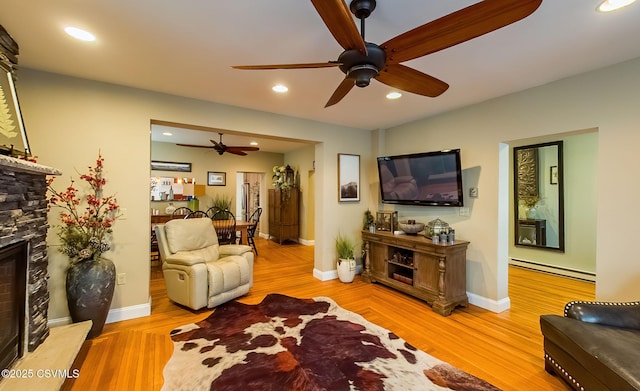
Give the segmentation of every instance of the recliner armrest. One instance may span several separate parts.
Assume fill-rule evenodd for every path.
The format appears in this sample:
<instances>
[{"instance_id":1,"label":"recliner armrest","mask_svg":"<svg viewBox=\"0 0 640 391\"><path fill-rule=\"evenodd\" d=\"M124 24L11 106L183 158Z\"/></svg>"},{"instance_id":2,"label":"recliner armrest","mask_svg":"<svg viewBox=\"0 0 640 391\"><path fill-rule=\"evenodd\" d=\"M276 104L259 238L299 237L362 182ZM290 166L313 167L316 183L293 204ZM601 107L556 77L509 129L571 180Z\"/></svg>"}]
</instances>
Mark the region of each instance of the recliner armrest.
<instances>
[{"instance_id":1,"label":"recliner armrest","mask_svg":"<svg viewBox=\"0 0 640 391\"><path fill-rule=\"evenodd\" d=\"M227 245L220 245L219 247L219 251L220 257L231 255L241 255L247 252L248 252L252 251L250 246L244 245L229 244Z\"/></svg>"},{"instance_id":2,"label":"recliner armrest","mask_svg":"<svg viewBox=\"0 0 640 391\"><path fill-rule=\"evenodd\" d=\"M566 304L564 312L564 316L586 322L624 328L636 329L640 330L640 302L595 302L573 301Z\"/></svg>"},{"instance_id":3,"label":"recliner armrest","mask_svg":"<svg viewBox=\"0 0 640 391\"><path fill-rule=\"evenodd\" d=\"M201 256L187 253L183 252L172 254L166 257L165 262L168 264L175 264L184 265L188 266L198 264L205 263L205 259Z\"/></svg>"}]
</instances>

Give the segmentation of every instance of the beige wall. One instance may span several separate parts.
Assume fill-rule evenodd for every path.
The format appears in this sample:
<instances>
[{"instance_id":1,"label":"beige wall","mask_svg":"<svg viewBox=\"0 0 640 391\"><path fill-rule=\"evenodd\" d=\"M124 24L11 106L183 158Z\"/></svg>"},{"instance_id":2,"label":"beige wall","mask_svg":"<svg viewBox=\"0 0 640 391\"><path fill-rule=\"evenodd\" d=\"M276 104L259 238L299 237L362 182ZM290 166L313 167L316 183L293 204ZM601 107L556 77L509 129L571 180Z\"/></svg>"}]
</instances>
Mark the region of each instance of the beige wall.
<instances>
[{"instance_id":1,"label":"beige wall","mask_svg":"<svg viewBox=\"0 0 640 391\"><path fill-rule=\"evenodd\" d=\"M303 243L313 244L314 239L313 225L314 223L314 214L310 209L314 204L314 195L310 186L308 173L313 170L313 162L315 158L315 147L310 145L285 154L285 164L289 164L297 170L299 181L299 186L301 191L300 210L300 237Z\"/></svg>"},{"instance_id":2,"label":"beige wall","mask_svg":"<svg viewBox=\"0 0 640 391\"><path fill-rule=\"evenodd\" d=\"M124 312L123 319L129 313L144 312L149 306L149 185L151 152L150 143L150 124L152 120L237 130L251 133L314 141L318 143L315 148L316 167L323 167L316 172L315 205L321 213L315 222L315 274L320 278L326 277L335 267L335 254L333 239L339 227L357 234L360 228L358 222L366 206L361 203L344 207L338 204L336 196L336 156L338 152L360 154L365 159L370 159L369 131L361 130L212 103L32 70L22 68L19 74L18 88L24 118L32 150L40 163L60 169L65 175L57 182L63 184L72 175L76 176L76 169L83 172L88 164L94 164L99 149L106 159L107 191L116 193L120 204L127 209L127 219L117 222L114 229L114 251L109 254L116 264L118 273L126 273L128 284L117 286L112 307L112 313ZM55 250L57 239L53 233L48 239L50 246L50 319L68 317L64 288L64 276L68 261ZM56 213L51 213L52 224L56 223Z\"/></svg>"},{"instance_id":3,"label":"beige wall","mask_svg":"<svg viewBox=\"0 0 640 391\"><path fill-rule=\"evenodd\" d=\"M459 238L469 240L467 288L473 294L491 299L498 308L508 302L507 277L510 213L509 198L510 180L508 143L514 140L558 134L585 129L598 129L597 157L593 158L597 185L591 197L597 197L596 294L600 300L637 300L640 281L640 262L636 261L637 224L640 214L630 200L640 192L640 181L635 180L640 162L637 146L640 142L640 115L636 107L640 97L640 59L580 75L387 130L384 151L390 154L458 147L462 148L465 194L471 186L479 187L479 198L465 201L472 211L469 217L459 216L457 208L433 208L399 207L400 215L413 216L421 222L438 216L453 224ZM567 231L568 239L580 234L569 221ZM573 192L567 202L579 196Z\"/></svg>"}]
</instances>

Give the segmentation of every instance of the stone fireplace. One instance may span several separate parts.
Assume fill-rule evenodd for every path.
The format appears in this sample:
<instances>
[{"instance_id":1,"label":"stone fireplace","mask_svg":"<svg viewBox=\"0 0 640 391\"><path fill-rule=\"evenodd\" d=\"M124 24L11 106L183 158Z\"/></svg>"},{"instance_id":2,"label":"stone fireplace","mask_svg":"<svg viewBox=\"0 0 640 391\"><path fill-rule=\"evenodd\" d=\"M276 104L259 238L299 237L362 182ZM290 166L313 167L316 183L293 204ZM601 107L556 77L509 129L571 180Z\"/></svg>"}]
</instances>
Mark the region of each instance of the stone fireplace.
<instances>
[{"instance_id":1,"label":"stone fireplace","mask_svg":"<svg viewBox=\"0 0 640 391\"><path fill-rule=\"evenodd\" d=\"M26 291L24 303L24 331L21 350L32 352L49 337L48 316L48 306L49 302L46 237L49 226L47 220L46 175L61 175L58 170L21 159L0 155L0 249L7 248L22 242L26 243Z\"/></svg>"}]
</instances>

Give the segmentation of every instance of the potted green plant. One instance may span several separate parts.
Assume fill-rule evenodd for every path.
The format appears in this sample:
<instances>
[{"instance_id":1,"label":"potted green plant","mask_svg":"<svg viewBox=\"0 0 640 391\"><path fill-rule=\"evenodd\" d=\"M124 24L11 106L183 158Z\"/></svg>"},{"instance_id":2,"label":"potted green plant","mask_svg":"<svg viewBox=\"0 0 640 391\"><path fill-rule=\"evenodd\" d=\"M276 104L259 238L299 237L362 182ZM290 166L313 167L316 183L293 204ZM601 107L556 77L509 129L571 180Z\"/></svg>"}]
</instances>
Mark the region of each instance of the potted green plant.
<instances>
[{"instance_id":1,"label":"potted green plant","mask_svg":"<svg viewBox=\"0 0 640 391\"><path fill-rule=\"evenodd\" d=\"M368 209L364 212L363 223L363 230L372 230L372 226L373 226L373 230L375 230L374 219L372 212Z\"/></svg>"},{"instance_id":2,"label":"potted green plant","mask_svg":"<svg viewBox=\"0 0 640 391\"><path fill-rule=\"evenodd\" d=\"M230 210L232 201L232 198L225 194L216 194L213 200L213 207L216 210ZM218 214L215 219L227 219L230 217L225 214Z\"/></svg>"},{"instance_id":3,"label":"potted green plant","mask_svg":"<svg viewBox=\"0 0 640 391\"><path fill-rule=\"evenodd\" d=\"M48 179L47 186L50 193L49 205L63 209L59 214L61 223L58 227L58 237L61 243L60 251L69 258L70 264L66 276L66 288L68 307L73 322L92 320L93 324L88 336L89 339L101 334L113 297L116 271L114 263L102 255L111 249L112 228L119 215L119 208L115 196L103 196L103 190L107 180L103 177L104 158L99 154L95 167L89 167L89 172L79 177L88 184L89 189L85 195L80 195L72 179L70 185L63 191L58 191L52 187L53 178Z\"/></svg>"},{"instance_id":4,"label":"potted green plant","mask_svg":"<svg viewBox=\"0 0 640 391\"><path fill-rule=\"evenodd\" d=\"M347 283L352 282L355 276L355 267L356 267L354 255L355 244L353 240L349 237L339 233L336 239L336 250L338 254L337 271L340 281Z\"/></svg>"}]
</instances>

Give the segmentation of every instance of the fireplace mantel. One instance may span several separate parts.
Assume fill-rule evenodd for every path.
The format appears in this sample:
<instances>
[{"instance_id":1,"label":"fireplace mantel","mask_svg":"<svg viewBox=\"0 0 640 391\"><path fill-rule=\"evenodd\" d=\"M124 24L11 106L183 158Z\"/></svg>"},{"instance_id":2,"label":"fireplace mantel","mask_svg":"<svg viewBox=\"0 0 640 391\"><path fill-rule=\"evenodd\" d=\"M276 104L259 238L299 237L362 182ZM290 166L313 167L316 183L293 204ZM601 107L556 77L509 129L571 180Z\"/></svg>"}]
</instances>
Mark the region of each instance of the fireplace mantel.
<instances>
[{"instance_id":1,"label":"fireplace mantel","mask_svg":"<svg viewBox=\"0 0 640 391\"><path fill-rule=\"evenodd\" d=\"M0 169L13 170L15 171L39 175L60 175L63 173L57 169L22 159L15 158L8 156L0 155Z\"/></svg>"}]
</instances>

